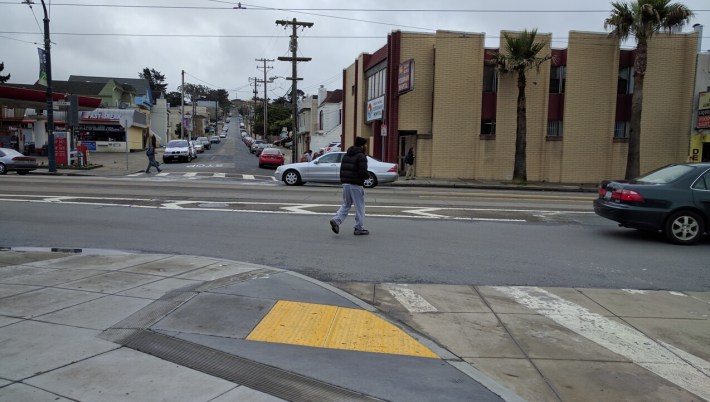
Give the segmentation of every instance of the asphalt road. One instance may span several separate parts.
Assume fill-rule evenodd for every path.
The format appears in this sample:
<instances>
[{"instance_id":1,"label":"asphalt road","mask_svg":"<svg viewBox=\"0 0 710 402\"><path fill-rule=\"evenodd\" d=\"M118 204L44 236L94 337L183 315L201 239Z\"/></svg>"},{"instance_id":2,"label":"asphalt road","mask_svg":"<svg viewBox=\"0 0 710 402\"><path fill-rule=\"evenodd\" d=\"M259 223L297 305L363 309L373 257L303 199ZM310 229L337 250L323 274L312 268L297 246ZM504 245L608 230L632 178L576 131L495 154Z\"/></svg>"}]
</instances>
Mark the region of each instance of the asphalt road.
<instances>
[{"instance_id":1,"label":"asphalt road","mask_svg":"<svg viewBox=\"0 0 710 402\"><path fill-rule=\"evenodd\" d=\"M18 201L0 201L3 225L0 246L27 246L100 248L211 256L251 262L297 271L324 281L346 281L547 286L683 290L706 291L710 289L710 273L707 269L707 246L683 247L666 244L661 237L617 228L613 223L604 221L556 223L528 221L431 219L406 217L367 217L366 225L371 232L370 236L353 236L349 229L352 218L343 224L340 235L333 235L328 224L331 212L306 213L271 210L232 211L220 203L180 209L174 205L160 208L154 205L115 206L99 203L28 202ZM330 211L338 207L331 202Z\"/></svg>"}]
</instances>

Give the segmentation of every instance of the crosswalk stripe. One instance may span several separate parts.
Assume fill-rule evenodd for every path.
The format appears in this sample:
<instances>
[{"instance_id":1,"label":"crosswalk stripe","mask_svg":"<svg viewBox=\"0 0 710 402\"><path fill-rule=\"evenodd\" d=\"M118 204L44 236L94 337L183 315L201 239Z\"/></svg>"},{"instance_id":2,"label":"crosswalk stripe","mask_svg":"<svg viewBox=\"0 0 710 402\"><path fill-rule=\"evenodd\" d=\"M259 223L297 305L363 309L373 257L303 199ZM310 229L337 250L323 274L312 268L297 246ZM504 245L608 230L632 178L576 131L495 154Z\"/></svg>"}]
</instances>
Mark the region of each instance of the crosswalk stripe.
<instances>
[{"instance_id":1,"label":"crosswalk stripe","mask_svg":"<svg viewBox=\"0 0 710 402\"><path fill-rule=\"evenodd\" d=\"M704 368L710 367L710 363L683 351L679 356L676 348L672 349L667 348L664 343L655 341L639 331L633 328L592 312L585 308L538 287L492 287L510 297L519 303L547 317L557 323L625 358L667 380L703 398L710 400L710 380L704 373L702 369L688 363L689 360Z\"/></svg>"}]
</instances>

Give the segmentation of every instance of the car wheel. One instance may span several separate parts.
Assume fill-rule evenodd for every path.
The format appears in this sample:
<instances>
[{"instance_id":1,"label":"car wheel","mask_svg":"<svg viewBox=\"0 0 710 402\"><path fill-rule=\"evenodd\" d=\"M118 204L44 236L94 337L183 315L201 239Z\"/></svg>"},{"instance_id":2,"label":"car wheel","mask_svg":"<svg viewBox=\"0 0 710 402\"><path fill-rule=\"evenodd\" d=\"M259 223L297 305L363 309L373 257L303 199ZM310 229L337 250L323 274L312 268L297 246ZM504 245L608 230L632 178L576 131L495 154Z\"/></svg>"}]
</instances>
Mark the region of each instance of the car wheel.
<instances>
[{"instance_id":1,"label":"car wheel","mask_svg":"<svg viewBox=\"0 0 710 402\"><path fill-rule=\"evenodd\" d=\"M28 171L26 170L18 170L17 173L19 175L24 175L28 174Z\"/></svg>"},{"instance_id":2,"label":"car wheel","mask_svg":"<svg viewBox=\"0 0 710 402\"><path fill-rule=\"evenodd\" d=\"M368 188L372 188L376 187L378 183L376 177L372 172L368 172L368 177L364 182L363 187Z\"/></svg>"},{"instance_id":3,"label":"car wheel","mask_svg":"<svg viewBox=\"0 0 710 402\"><path fill-rule=\"evenodd\" d=\"M259 164L259 168L264 168L264 165L263 164Z\"/></svg>"},{"instance_id":4,"label":"car wheel","mask_svg":"<svg viewBox=\"0 0 710 402\"><path fill-rule=\"evenodd\" d=\"M2 163L0 163L0 175L3 175L7 173L7 169L5 165Z\"/></svg>"},{"instance_id":5,"label":"car wheel","mask_svg":"<svg viewBox=\"0 0 710 402\"><path fill-rule=\"evenodd\" d=\"M298 185L302 184L300 175L297 171L293 170L289 170L284 173L283 178L284 183L289 186Z\"/></svg>"},{"instance_id":6,"label":"car wheel","mask_svg":"<svg viewBox=\"0 0 710 402\"><path fill-rule=\"evenodd\" d=\"M678 211L669 216L665 224L664 233L668 241L674 244L683 244L688 245L697 243L701 238L704 232L704 223L702 219L697 213L690 211Z\"/></svg>"}]
</instances>

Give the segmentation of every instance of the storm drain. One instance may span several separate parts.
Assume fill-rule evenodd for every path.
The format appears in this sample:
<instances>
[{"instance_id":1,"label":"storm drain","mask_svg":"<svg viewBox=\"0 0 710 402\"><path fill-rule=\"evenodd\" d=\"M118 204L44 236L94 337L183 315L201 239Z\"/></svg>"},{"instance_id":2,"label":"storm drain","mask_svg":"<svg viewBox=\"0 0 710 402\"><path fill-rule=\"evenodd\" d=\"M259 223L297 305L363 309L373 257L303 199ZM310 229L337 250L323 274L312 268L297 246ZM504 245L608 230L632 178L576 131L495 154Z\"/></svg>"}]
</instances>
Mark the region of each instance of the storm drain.
<instances>
[{"instance_id":1,"label":"storm drain","mask_svg":"<svg viewBox=\"0 0 710 402\"><path fill-rule=\"evenodd\" d=\"M288 371L269 366L207 347L142 329L126 339L125 346L195 370L239 384L247 386L251 388L282 399L295 402L330 401L383 401L354 391L335 386Z\"/></svg>"}]
</instances>

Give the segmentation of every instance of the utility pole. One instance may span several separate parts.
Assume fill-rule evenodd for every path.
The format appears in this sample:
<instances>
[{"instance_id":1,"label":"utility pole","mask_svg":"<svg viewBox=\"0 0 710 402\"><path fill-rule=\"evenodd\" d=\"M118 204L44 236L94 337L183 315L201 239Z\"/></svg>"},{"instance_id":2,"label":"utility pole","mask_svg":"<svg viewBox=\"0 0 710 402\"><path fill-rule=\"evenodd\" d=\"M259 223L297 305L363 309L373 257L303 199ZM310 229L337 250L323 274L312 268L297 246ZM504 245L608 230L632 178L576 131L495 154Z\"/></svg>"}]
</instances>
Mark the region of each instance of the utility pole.
<instances>
[{"instance_id":1,"label":"utility pole","mask_svg":"<svg viewBox=\"0 0 710 402\"><path fill-rule=\"evenodd\" d=\"M252 111L253 109L252 118L252 126L251 124L252 135L254 134L253 131L256 121L255 122L256 114L256 106L258 98L258 93L257 88L258 82L257 84L258 78L254 76L254 92L253 90L254 95L254 99L253 106Z\"/></svg>"},{"instance_id":2,"label":"utility pole","mask_svg":"<svg viewBox=\"0 0 710 402\"><path fill-rule=\"evenodd\" d=\"M46 100L47 114L48 170L50 172L56 172L56 162L54 138L53 94L52 85L51 51L51 45L49 27L49 18L46 6L45 1L41 0L44 14L43 24L44 30L44 44L45 58L44 62L46 69ZM22 1L31 8L33 3L31 0Z\"/></svg>"},{"instance_id":3,"label":"utility pole","mask_svg":"<svg viewBox=\"0 0 710 402\"><path fill-rule=\"evenodd\" d=\"M292 81L292 95L291 97L293 109L293 138L292 161L293 162L297 161L298 149L298 105L297 101L298 97L297 90L297 81L303 78L298 78L297 71L297 62L302 61L306 62L311 60L311 58L303 57L297 57L298 43L297 28L300 26L306 28L311 28L314 24L310 22L299 22L294 17L291 21L283 20L277 20L275 24L285 26L292 25L292 33L290 43L290 49L293 57L278 57L279 61L292 61L292 76L285 78Z\"/></svg>"},{"instance_id":4,"label":"utility pole","mask_svg":"<svg viewBox=\"0 0 710 402\"><path fill-rule=\"evenodd\" d=\"M267 139L268 127L268 118L267 120L268 112L268 104L267 81L267 70L274 68L266 65L267 62L273 62L273 59L257 59L254 61L259 61L263 62L263 68L258 66L257 65L257 69L263 69L264 79L263 78L264 90L264 127L263 131L264 139L265 141Z\"/></svg>"},{"instance_id":5,"label":"utility pole","mask_svg":"<svg viewBox=\"0 0 710 402\"><path fill-rule=\"evenodd\" d=\"M185 114L184 107L185 87L184 77L185 73L183 69L181 72L181 81L182 79L181 88L181 105L180 126L180 138L184 140L184 112Z\"/></svg>"}]
</instances>

